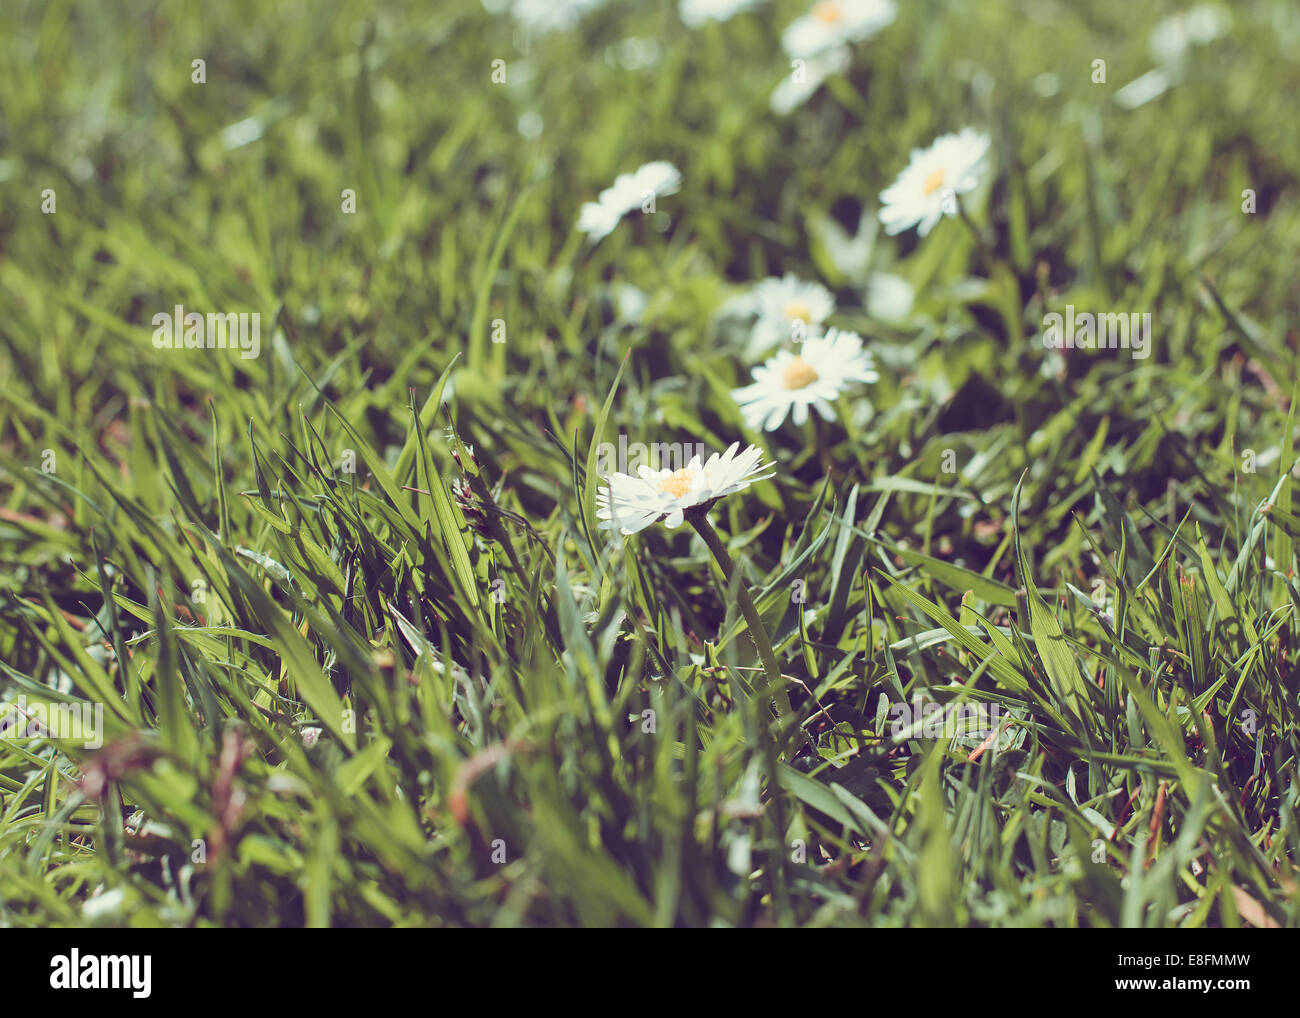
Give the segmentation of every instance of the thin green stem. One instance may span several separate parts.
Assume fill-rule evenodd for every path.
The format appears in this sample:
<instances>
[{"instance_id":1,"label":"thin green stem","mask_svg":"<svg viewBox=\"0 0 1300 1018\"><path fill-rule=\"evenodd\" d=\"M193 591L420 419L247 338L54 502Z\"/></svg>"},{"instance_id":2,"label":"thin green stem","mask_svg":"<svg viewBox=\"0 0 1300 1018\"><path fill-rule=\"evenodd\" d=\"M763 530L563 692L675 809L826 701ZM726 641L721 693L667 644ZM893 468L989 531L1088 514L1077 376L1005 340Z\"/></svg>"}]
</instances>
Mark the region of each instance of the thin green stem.
<instances>
[{"instance_id":1,"label":"thin green stem","mask_svg":"<svg viewBox=\"0 0 1300 1018\"><path fill-rule=\"evenodd\" d=\"M813 420L815 440L820 463L824 474L829 475L832 469L832 465L830 457L830 430L827 423L820 413L813 409L809 413Z\"/></svg>"},{"instance_id":2,"label":"thin green stem","mask_svg":"<svg viewBox=\"0 0 1300 1018\"><path fill-rule=\"evenodd\" d=\"M1015 272L1007 261L997 256L993 245L969 216L964 206L958 204L958 216L973 235L990 281L997 287L1000 309L1011 341L1018 345L1023 339L1023 330L1020 316L1021 310L1018 285Z\"/></svg>"},{"instance_id":3,"label":"thin green stem","mask_svg":"<svg viewBox=\"0 0 1300 1018\"><path fill-rule=\"evenodd\" d=\"M964 206L958 203L958 216L970 231L986 264L986 269L991 272L998 262L987 239L981 230L969 216Z\"/></svg>"},{"instance_id":4,"label":"thin green stem","mask_svg":"<svg viewBox=\"0 0 1300 1018\"><path fill-rule=\"evenodd\" d=\"M705 543L722 571L727 583L736 590L740 608L759 653L774 702L773 708L779 722L794 720L794 713L777 658L758 611L742 579L735 579L735 564L721 539L709 522L704 511L688 513L686 517ZM811 746L811 741L800 725L798 730L802 739Z\"/></svg>"}]
</instances>

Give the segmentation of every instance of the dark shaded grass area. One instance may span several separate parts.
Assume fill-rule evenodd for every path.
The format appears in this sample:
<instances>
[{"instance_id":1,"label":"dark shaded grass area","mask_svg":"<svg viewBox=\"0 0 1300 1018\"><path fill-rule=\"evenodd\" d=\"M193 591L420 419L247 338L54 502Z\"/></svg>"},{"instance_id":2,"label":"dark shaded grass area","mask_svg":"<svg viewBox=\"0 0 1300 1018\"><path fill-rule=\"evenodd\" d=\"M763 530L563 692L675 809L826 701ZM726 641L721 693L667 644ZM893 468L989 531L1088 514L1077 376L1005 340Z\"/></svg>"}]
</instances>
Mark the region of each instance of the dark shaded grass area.
<instances>
[{"instance_id":1,"label":"dark shaded grass area","mask_svg":"<svg viewBox=\"0 0 1300 1018\"><path fill-rule=\"evenodd\" d=\"M779 33L802 8L781 2L690 32L669 4L610 3L567 30L531 40L475 3L7 3L0 17L0 682L4 702L101 704L105 747L45 738L0 740L0 925L854 925L1217 926L1297 924L1297 589L1292 491L1297 302L1300 20L1288 2L1238 2L1227 36L1189 52L1173 88L1132 110L1113 97L1154 65L1147 36L1171 5L912 2L797 114L775 117L767 99L788 68ZM718 504L712 516L756 601L816 755L772 734L755 648L733 596L691 529L654 528L625 543L595 529L593 447L620 435L641 442L767 442L777 476ZM743 334L718 312L753 282L790 271L835 292L835 323L865 336L882 377L826 427L750 434L728 391L749 379ZM946 219L927 239L876 233L877 198L918 146L972 123L993 137L993 173L967 224ZM590 248L574 228L579 208L621 173L658 158L682 168L683 189ZM154 349L152 315L175 307L261 314L260 356ZM1065 309L1153 313L1151 356L1043 349L1043 316ZM997 739L894 737L889 708L917 697L1005 710ZM881 276L905 280L915 297L906 315L885 314Z\"/></svg>"}]
</instances>

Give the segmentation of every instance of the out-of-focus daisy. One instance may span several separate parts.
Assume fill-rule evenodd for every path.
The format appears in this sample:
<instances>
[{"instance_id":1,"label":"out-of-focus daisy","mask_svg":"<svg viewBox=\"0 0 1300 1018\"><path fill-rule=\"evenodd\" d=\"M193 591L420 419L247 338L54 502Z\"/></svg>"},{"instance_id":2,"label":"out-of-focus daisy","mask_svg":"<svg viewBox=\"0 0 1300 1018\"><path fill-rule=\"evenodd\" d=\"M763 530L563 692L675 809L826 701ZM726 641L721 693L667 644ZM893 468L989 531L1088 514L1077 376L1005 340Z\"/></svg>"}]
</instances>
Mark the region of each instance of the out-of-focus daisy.
<instances>
[{"instance_id":1,"label":"out-of-focus daisy","mask_svg":"<svg viewBox=\"0 0 1300 1018\"><path fill-rule=\"evenodd\" d=\"M967 128L957 134L945 135L935 140L928 149L913 149L909 163L892 185L879 195L883 205L878 216L889 234L893 236L919 223L919 234L925 237L944 215L955 215L958 210L956 196L973 190L978 184L990 143L988 136L972 128Z\"/></svg>"},{"instance_id":2,"label":"out-of-focus daisy","mask_svg":"<svg viewBox=\"0 0 1300 1018\"><path fill-rule=\"evenodd\" d=\"M1192 46L1208 44L1226 33L1232 22L1231 13L1223 7L1204 4L1166 18L1157 24L1149 40L1150 51L1159 65L1116 91L1112 99L1125 109L1134 109L1154 100L1182 81L1188 68L1187 56Z\"/></svg>"},{"instance_id":3,"label":"out-of-focus daisy","mask_svg":"<svg viewBox=\"0 0 1300 1018\"><path fill-rule=\"evenodd\" d=\"M685 467L675 470L668 468L657 470L641 465L636 476L615 472L607 477L607 485L597 489L596 502L600 529L617 529L624 535L634 534L661 520L670 528L680 527L686 512L697 507L706 508L714 501L773 475L772 463L764 463L762 450L751 445L737 455L740 443L733 443L724 453L711 455L706 461L695 455Z\"/></svg>"},{"instance_id":4,"label":"out-of-focus daisy","mask_svg":"<svg viewBox=\"0 0 1300 1018\"><path fill-rule=\"evenodd\" d=\"M698 27L710 20L724 21L739 13L756 5L759 0L680 0L680 15L683 22L690 27Z\"/></svg>"},{"instance_id":5,"label":"out-of-focus daisy","mask_svg":"<svg viewBox=\"0 0 1300 1018\"><path fill-rule=\"evenodd\" d=\"M1163 64L1176 63L1181 60L1191 46L1210 43L1227 32L1231 24L1231 12L1215 5L1199 5L1186 11L1167 17L1157 24L1150 38L1150 48L1153 56Z\"/></svg>"},{"instance_id":6,"label":"out-of-focus daisy","mask_svg":"<svg viewBox=\"0 0 1300 1018\"><path fill-rule=\"evenodd\" d=\"M650 212L655 198L675 193L681 182L681 173L668 161L655 161L644 165L631 174L620 174L612 185L601 192L597 201L584 203L580 212L578 227L587 234L592 243L596 243L612 231L624 215L637 208Z\"/></svg>"},{"instance_id":7,"label":"out-of-focus daisy","mask_svg":"<svg viewBox=\"0 0 1300 1018\"><path fill-rule=\"evenodd\" d=\"M754 430L772 431L778 428L789 413L797 426L807 421L809 406L814 407L826 421L834 418L831 403L843 390L856 383L874 382L878 379L870 353L864 350L861 337L855 333L831 328L825 336L808 339L797 352L783 350L753 370L754 383L732 391L748 426Z\"/></svg>"},{"instance_id":8,"label":"out-of-focus daisy","mask_svg":"<svg viewBox=\"0 0 1300 1018\"><path fill-rule=\"evenodd\" d=\"M820 335L824 321L836 310L832 294L820 284L802 281L792 274L787 274L782 278L771 277L757 284L751 294L751 306L758 316L747 351L751 356L761 353L785 341L801 342L811 336Z\"/></svg>"},{"instance_id":9,"label":"out-of-focus daisy","mask_svg":"<svg viewBox=\"0 0 1300 1018\"><path fill-rule=\"evenodd\" d=\"M791 23L783 35L782 44L786 52L793 58L809 58L834 47L867 39L891 23L897 14L894 0L818 0L808 13Z\"/></svg>"},{"instance_id":10,"label":"out-of-focus daisy","mask_svg":"<svg viewBox=\"0 0 1300 1018\"><path fill-rule=\"evenodd\" d=\"M513 16L528 30L538 34L572 28L587 12L604 4L607 0L515 0L510 8ZM495 4L488 8L496 13L495 9L505 5Z\"/></svg>"},{"instance_id":11,"label":"out-of-focus daisy","mask_svg":"<svg viewBox=\"0 0 1300 1018\"><path fill-rule=\"evenodd\" d=\"M901 325L911 313L915 298L915 288L905 279L899 276L887 273L876 273L869 278L866 289L866 310L872 317L884 322Z\"/></svg>"},{"instance_id":12,"label":"out-of-focus daisy","mask_svg":"<svg viewBox=\"0 0 1300 1018\"><path fill-rule=\"evenodd\" d=\"M778 115L784 116L803 104L813 95L826 79L847 70L852 57L848 45L839 45L809 57L796 59L789 75L784 78L773 91L770 100L771 109Z\"/></svg>"}]
</instances>

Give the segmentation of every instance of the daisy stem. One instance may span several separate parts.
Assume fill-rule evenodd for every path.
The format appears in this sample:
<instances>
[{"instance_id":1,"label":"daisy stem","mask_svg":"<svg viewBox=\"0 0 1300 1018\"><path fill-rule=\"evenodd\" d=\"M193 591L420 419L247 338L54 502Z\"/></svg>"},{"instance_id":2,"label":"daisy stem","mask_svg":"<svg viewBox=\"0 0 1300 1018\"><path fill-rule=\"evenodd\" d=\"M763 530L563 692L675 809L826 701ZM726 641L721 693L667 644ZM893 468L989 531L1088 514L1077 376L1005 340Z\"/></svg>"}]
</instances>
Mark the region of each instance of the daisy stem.
<instances>
[{"instance_id":1,"label":"daisy stem","mask_svg":"<svg viewBox=\"0 0 1300 1018\"><path fill-rule=\"evenodd\" d=\"M1020 321L1019 286L1014 272L1009 262L997 256L982 230L970 219L964 207L958 205L959 216L972 233L985 264L985 270L991 282L996 285L1001 298L999 303L1009 336L1017 342L1023 338Z\"/></svg>"},{"instance_id":2,"label":"daisy stem","mask_svg":"<svg viewBox=\"0 0 1300 1018\"><path fill-rule=\"evenodd\" d=\"M958 213L959 217L970 231L985 262L988 271L992 271L997 262L992 249L984 234L976 224L970 218L964 206L958 203Z\"/></svg>"},{"instance_id":3,"label":"daisy stem","mask_svg":"<svg viewBox=\"0 0 1300 1018\"><path fill-rule=\"evenodd\" d=\"M794 718L794 713L776 655L756 607L742 578L738 581L735 576L735 564L721 539L704 512L686 513L686 517L706 544L722 572L727 583L736 590L740 608L759 653L774 701L774 710L779 723ZM803 740L811 746L811 741L800 726L799 731Z\"/></svg>"},{"instance_id":4,"label":"daisy stem","mask_svg":"<svg viewBox=\"0 0 1300 1018\"><path fill-rule=\"evenodd\" d=\"M827 423L820 414L814 411L811 415L813 419L816 444L821 465L824 473L829 475L831 471L830 448L830 435Z\"/></svg>"}]
</instances>

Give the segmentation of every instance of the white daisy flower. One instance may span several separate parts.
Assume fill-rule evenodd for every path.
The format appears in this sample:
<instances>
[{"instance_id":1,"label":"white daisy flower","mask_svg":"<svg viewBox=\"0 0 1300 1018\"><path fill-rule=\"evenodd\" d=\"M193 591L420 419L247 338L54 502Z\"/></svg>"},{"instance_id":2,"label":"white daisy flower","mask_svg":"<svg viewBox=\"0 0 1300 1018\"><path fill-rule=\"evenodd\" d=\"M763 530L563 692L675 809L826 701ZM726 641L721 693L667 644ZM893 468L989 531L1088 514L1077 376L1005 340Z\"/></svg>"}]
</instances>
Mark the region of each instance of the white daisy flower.
<instances>
[{"instance_id":1,"label":"white daisy flower","mask_svg":"<svg viewBox=\"0 0 1300 1018\"><path fill-rule=\"evenodd\" d=\"M957 214L956 195L968 193L977 186L990 143L989 137L973 128L966 128L958 134L945 135L935 140L928 149L913 149L909 164L899 175L895 182L878 196L883 204L879 217L889 235L895 235L919 223L919 236L926 236L943 216Z\"/></svg>"},{"instance_id":2,"label":"white daisy flower","mask_svg":"<svg viewBox=\"0 0 1300 1018\"><path fill-rule=\"evenodd\" d=\"M782 278L771 277L757 284L750 295L751 307L758 315L747 351L752 357L786 341L801 342L809 337L821 334L823 323L835 310L834 298L830 291L819 284L802 281L792 274L787 274Z\"/></svg>"},{"instance_id":3,"label":"white daisy flower","mask_svg":"<svg viewBox=\"0 0 1300 1018\"><path fill-rule=\"evenodd\" d=\"M690 27L699 27L709 20L726 21L736 14L755 6L759 0L680 0L680 15L684 24Z\"/></svg>"},{"instance_id":4,"label":"white daisy flower","mask_svg":"<svg viewBox=\"0 0 1300 1018\"><path fill-rule=\"evenodd\" d=\"M597 201L584 203L580 212L578 228L587 233L592 243L596 243L612 231L624 215L636 209L652 209L655 198L675 193L681 182L681 173L668 161L655 161L644 165L631 174L620 174L612 185L601 192Z\"/></svg>"},{"instance_id":5,"label":"white daisy flower","mask_svg":"<svg viewBox=\"0 0 1300 1018\"><path fill-rule=\"evenodd\" d=\"M808 13L791 23L783 35L782 44L789 57L805 59L842 44L859 42L870 37L891 23L897 14L894 0L819 0Z\"/></svg>"},{"instance_id":6,"label":"white daisy flower","mask_svg":"<svg viewBox=\"0 0 1300 1018\"><path fill-rule=\"evenodd\" d=\"M600 529L617 529L624 535L634 534L661 520L670 528L680 527L686 511L709 504L725 495L740 491L758 481L773 476L772 464L763 462L763 450L751 445L737 455L739 443L733 443L724 453L712 455L704 461L696 454L684 468L655 470L645 466L638 467L638 476L614 472L606 478L608 484L597 489L596 502Z\"/></svg>"},{"instance_id":7,"label":"white daisy flower","mask_svg":"<svg viewBox=\"0 0 1300 1018\"><path fill-rule=\"evenodd\" d=\"M818 89L826 79L847 70L851 59L851 53L848 45L839 45L810 57L799 59L789 75L784 78L773 91L770 100L770 107L776 115L784 116L805 103Z\"/></svg>"},{"instance_id":8,"label":"white daisy flower","mask_svg":"<svg viewBox=\"0 0 1300 1018\"><path fill-rule=\"evenodd\" d=\"M831 328L824 337L816 337L805 341L798 352L783 350L753 370L754 383L731 392L751 430L773 431L781 425L789 413L796 425L804 425L811 405L826 421L833 418L831 402L853 383L875 382L878 378L870 352L864 351L861 337L855 333Z\"/></svg>"}]
</instances>

